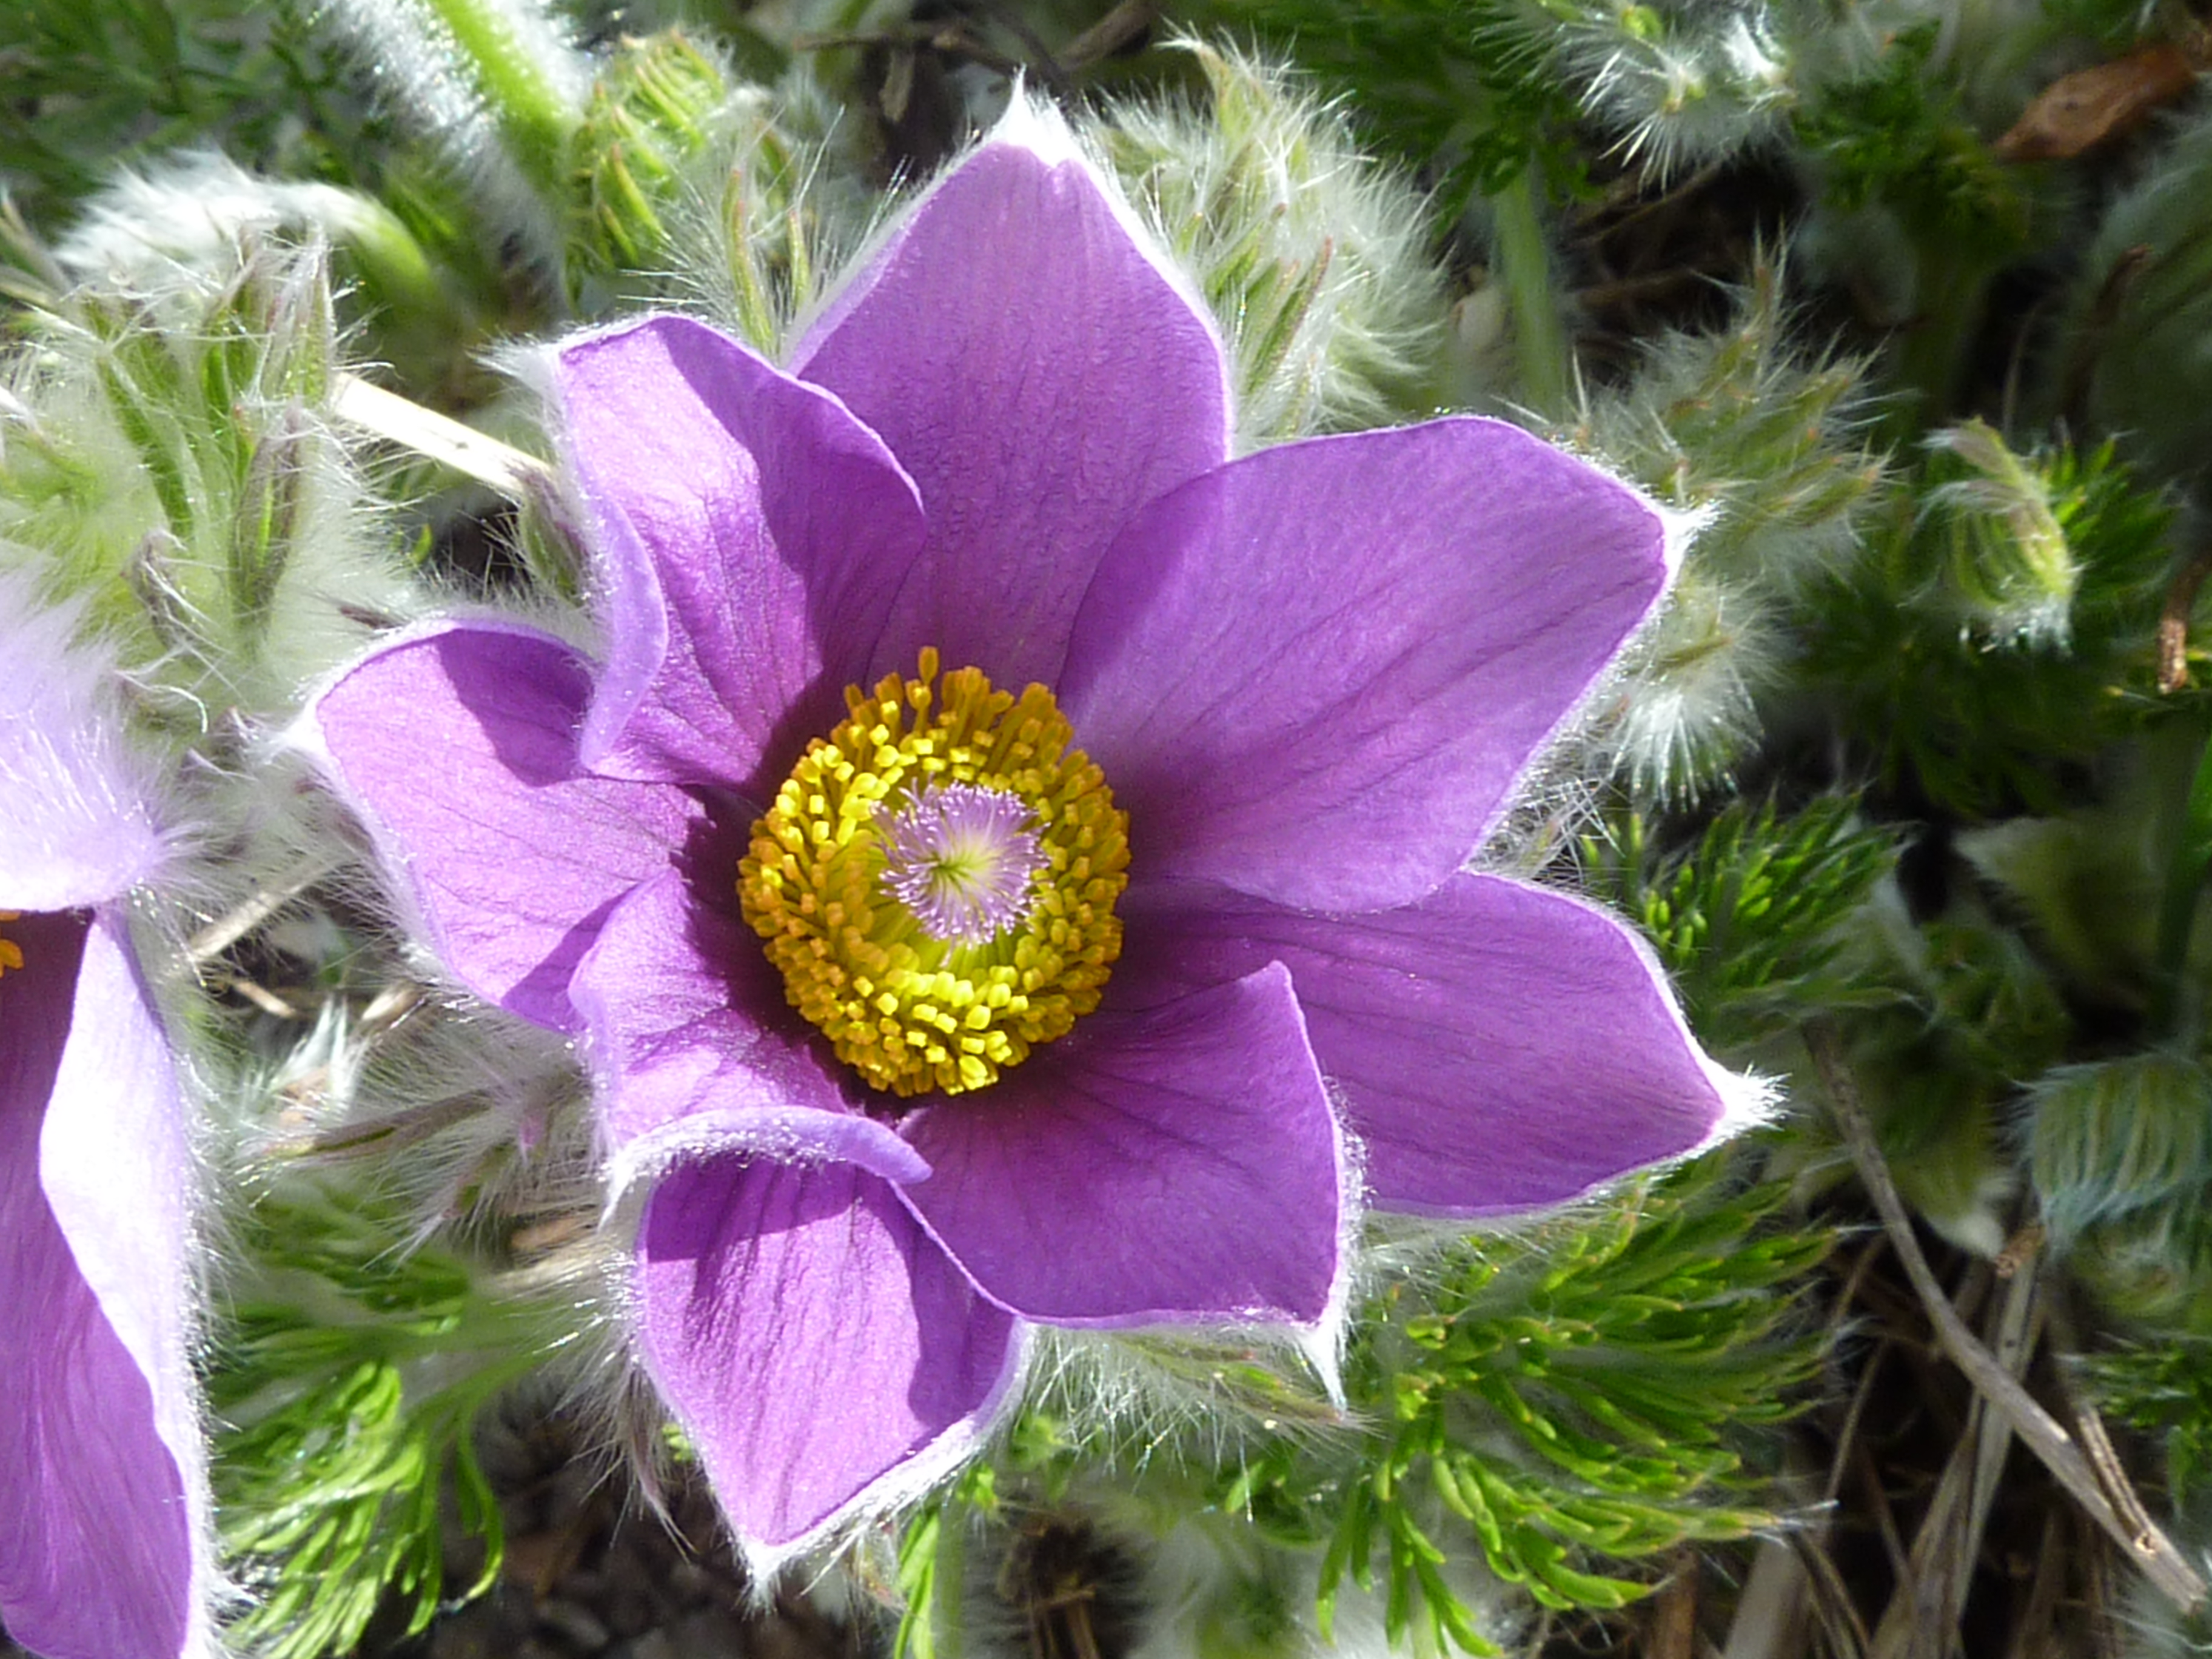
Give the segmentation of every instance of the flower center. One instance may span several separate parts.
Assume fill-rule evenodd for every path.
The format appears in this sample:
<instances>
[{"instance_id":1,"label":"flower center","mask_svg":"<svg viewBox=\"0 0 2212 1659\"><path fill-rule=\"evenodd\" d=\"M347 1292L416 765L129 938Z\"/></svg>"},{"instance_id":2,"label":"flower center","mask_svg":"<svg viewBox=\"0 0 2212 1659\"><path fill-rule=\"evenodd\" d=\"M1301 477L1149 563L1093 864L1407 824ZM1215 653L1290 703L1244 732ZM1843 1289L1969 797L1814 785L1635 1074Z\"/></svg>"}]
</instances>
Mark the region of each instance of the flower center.
<instances>
[{"instance_id":1,"label":"flower center","mask_svg":"<svg viewBox=\"0 0 2212 1659\"><path fill-rule=\"evenodd\" d=\"M1028 918L1033 878L1049 863L1033 830L1028 805L1011 793L968 783L924 783L878 829L884 860L881 885L910 911L924 933L935 940L982 944Z\"/></svg>"},{"instance_id":2,"label":"flower center","mask_svg":"<svg viewBox=\"0 0 2212 1659\"><path fill-rule=\"evenodd\" d=\"M25 964L25 959L20 946L4 937L0 935L0 975L11 969L21 969ZM13 921L20 919L21 912L10 910L0 910L0 921Z\"/></svg>"},{"instance_id":3,"label":"flower center","mask_svg":"<svg viewBox=\"0 0 2212 1659\"><path fill-rule=\"evenodd\" d=\"M970 666L943 674L934 648L922 651L916 677L886 676L871 693L848 688L848 719L809 745L753 831L737 881L743 912L785 979L788 1000L873 1087L902 1097L981 1088L1096 1007L1121 941L1114 907L1127 881L1127 815L1115 808L1102 772L1071 744L1073 732L1046 688L1032 684L1016 698Z\"/></svg>"}]
</instances>

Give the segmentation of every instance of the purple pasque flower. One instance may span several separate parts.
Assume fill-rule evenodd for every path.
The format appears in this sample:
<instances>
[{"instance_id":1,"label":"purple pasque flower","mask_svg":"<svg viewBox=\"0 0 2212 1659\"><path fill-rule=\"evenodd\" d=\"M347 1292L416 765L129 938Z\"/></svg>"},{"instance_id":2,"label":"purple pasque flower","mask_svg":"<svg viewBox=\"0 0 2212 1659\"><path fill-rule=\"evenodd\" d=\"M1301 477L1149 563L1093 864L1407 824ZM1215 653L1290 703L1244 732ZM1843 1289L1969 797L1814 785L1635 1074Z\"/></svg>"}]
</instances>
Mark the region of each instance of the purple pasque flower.
<instances>
[{"instance_id":1,"label":"purple pasque flower","mask_svg":"<svg viewBox=\"0 0 2212 1659\"><path fill-rule=\"evenodd\" d=\"M74 614L40 605L25 579L0 575L0 1620L15 1641L47 1659L168 1659L209 1651L212 1570L204 1458L190 1364L190 1166L184 1103L172 1054L132 951L123 896L151 872L164 851L143 783L101 703L107 664L71 644Z\"/></svg>"},{"instance_id":2,"label":"purple pasque flower","mask_svg":"<svg viewBox=\"0 0 2212 1659\"><path fill-rule=\"evenodd\" d=\"M1706 1141L1728 1116L1731 1082L1700 1054L1645 954L1612 919L1559 894L1462 870L1525 768L1653 607L1671 571L1659 518L1630 489L1505 424L1459 417L1231 455L1224 354L1211 325L1061 131L1022 116L937 181L777 368L699 322L660 316L567 345L555 364L565 453L588 511L601 591L602 655L509 623L452 622L395 638L337 680L311 711L309 741L386 858L422 933L471 990L584 1042L617 1183L650 1182L635 1242L636 1344L757 1564L769 1565L850 1515L916 1489L963 1456L1011 1395L1027 1324L1325 1323L1341 1297L1350 1128L1373 1204L1463 1218L1556 1203Z\"/></svg>"}]
</instances>

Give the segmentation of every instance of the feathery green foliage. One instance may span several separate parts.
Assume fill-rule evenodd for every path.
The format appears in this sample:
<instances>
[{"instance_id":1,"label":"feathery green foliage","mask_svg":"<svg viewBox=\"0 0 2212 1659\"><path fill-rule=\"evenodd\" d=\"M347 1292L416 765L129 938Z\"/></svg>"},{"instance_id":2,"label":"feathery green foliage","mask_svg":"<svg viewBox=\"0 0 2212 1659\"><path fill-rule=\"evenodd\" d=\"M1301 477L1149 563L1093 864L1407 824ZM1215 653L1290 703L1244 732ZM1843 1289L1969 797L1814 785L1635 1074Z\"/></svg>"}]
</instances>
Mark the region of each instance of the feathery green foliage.
<instances>
[{"instance_id":1,"label":"feathery green foliage","mask_svg":"<svg viewBox=\"0 0 2212 1659\"><path fill-rule=\"evenodd\" d=\"M7 65L8 98L0 103L0 182L15 191L25 210L54 225L106 181L113 165L197 143L218 142L238 158L320 177L348 179L344 137L358 137L368 124L346 99L340 78L291 7L249 0L12 0L0 10L0 63Z\"/></svg>"},{"instance_id":2,"label":"feathery green foliage","mask_svg":"<svg viewBox=\"0 0 2212 1659\"><path fill-rule=\"evenodd\" d=\"M1192 1369L1193 1384L1248 1391L1231 1445L1200 1414L1166 1433L1157 1421L1125 1432L1070 1430L1098 1416L1078 1386L1066 1415L1047 1401L1031 1403L997 1460L948 1489L911 1521L901 1543L902 1650L928 1659L955 1575L948 1543L1024 1507L1094 1504L1119 1491L1123 1522L1171 1530L1196 1512L1239 1533L1230 1552L1248 1564L1240 1585L1304 1582L1325 1638L1351 1584L1375 1595L1391 1641L1416 1631L1431 1649L1492 1654L1492 1616L1467 1599L1470 1560L1551 1607L1620 1607L1649 1587L1622 1570L1687 1542L1741 1537L1773 1518L1759 1504L1747 1436L1797 1411L1820 1356L1818 1335L1790 1299L1826 1251L1826 1240L1782 1224L1785 1188L1731 1185L1723 1154L1664 1180L1642 1182L1591 1211L1510 1237L1465 1239L1361 1310L1344 1380L1351 1421L1331 1424L1247 1360L1225 1353ZM1233 1595L1218 1613L1236 1624L1253 1612Z\"/></svg>"},{"instance_id":3,"label":"feathery green foliage","mask_svg":"<svg viewBox=\"0 0 2212 1659\"><path fill-rule=\"evenodd\" d=\"M1863 821L1854 799L1832 796L1783 818L1773 804L1733 803L1713 819L1692 848L1661 859L1649 845L1647 822L1632 811L1602 836L1584 839L1583 866L1594 886L1643 930L1669 971L1696 1028L1724 1049L1747 1046L1802 1018L1809 1010L1847 1005L1856 994L1850 969L1841 962L1850 928L1896 860L1895 834Z\"/></svg>"},{"instance_id":4,"label":"feathery green foliage","mask_svg":"<svg viewBox=\"0 0 2212 1659\"><path fill-rule=\"evenodd\" d=\"M550 1310L496 1302L482 1294L467 1264L434 1248L403 1254L394 1244L394 1215L331 1188L258 1204L238 1237L252 1279L217 1334L206 1377L210 1407L229 1425L216 1439L214 1473L226 1558L258 1596L230 1634L271 1659L306 1659L352 1649L379 1610L395 1599L406 1609L408 1634L420 1632L441 1607L480 1595L495 1578L504 1543L500 1507L477 1462L472 1438L478 1415L501 1394L538 1370L571 1335ZM484 1544L485 1565L475 1582L447 1595L443 1499L450 1481L455 1525Z\"/></svg>"},{"instance_id":5,"label":"feathery green foliage","mask_svg":"<svg viewBox=\"0 0 2212 1659\"><path fill-rule=\"evenodd\" d=\"M1921 230L1995 258L2017 252L2026 239L2027 206L2017 183L1961 118L1955 97L1929 69L1939 31L1929 22L1898 33L1869 73L1838 79L1796 118L1796 134L1820 176L1824 204L1846 214L1876 204L1888 207Z\"/></svg>"},{"instance_id":6,"label":"feathery green foliage","mask_svg":"<svg viewBox=\"0 0 2212 1659\"><path fill-rule=\"evenodd\" d=\"M1769 1226L1785 1197L1778 1187L1728 1194L1711 1168L1633 1189L1596 1221L1556 1224L1529 1242L1471 1241L1444 1262L1436 1284L1417 1304L1401 1289L1388 1296L1380 1322L1363 1327L1346 1382L1351 1397L1387 1414L1378 1451L1342 1494L1321 1579L1324 1606L1345 1575L1364 1585L1379 1550L1391 1632L1424 1622L1434 1644L1486 1651L1443 1574L1437 1504L1470 1530L1491 1570L1550 1607L1617 1607L1644 1592L1643 1582L1614 1576L1606 1564L1652 1556L1691 1540L1740 1536L1771 1519L1753 1502L1738 1437L1745 1427L1785 1419L1818 1364L1819 1345L1796 1321L1785 1291L1823 1256L1826 1241Z\"/></svg>"}]
</instances>

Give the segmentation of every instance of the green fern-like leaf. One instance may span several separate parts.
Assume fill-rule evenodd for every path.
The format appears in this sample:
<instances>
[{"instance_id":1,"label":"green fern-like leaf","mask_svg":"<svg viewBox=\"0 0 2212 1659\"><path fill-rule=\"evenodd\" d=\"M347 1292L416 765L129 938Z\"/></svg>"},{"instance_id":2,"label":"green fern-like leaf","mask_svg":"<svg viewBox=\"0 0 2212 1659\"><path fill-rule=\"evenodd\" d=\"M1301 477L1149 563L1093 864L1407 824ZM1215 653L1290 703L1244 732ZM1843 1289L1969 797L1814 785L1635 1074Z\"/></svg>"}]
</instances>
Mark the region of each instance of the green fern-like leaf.
<instances>
[{"instance_id":1,"label":"green fern-like leaf","mask_svg":"<svg viewBox=\"0 0 2212 1659\"><path fill-rule=\"evenodd\" d=\"M1784 818L1772 803L1734 805L1719 815L1690 850L1663 859L1652 856L1644 820L1632 813L1619 822L1608 839L1585 842L1584 860L1598 891L1621 907L1652 942L1681 992L1693 1024L1710 1041L1723 1048L1758 1040L1813 1006L1833 1006L1852 995L1837 966L1846 926L1894 862L1897 843L1891 831L1863 823L1852 798L1832 796Z\"/></svg>"},{"instance_id":2,"label":"green fern-like leaf","mask_svg":"<svg viewBox=\"0 0 2212 1659\"><path fill-rule=\"evenodd\" d=\"M0 62L8 64L9 98L0 104L0 149L5 173L34 219L51 228L65 221L75 204L106 181L114 163L197 144L220 143L232 155L266 167L351 181L380 126L346 88L344 74L319 51L301 9L249 0L108 0L91 7L70 0L12 0L0 9Z\"/></svg>"},{"instance_id":3,"label":"green fern-like leaf","mask_svg":"<svg viewBox=\"0 0 2212 1659\"><path fill-rule=\"evenodd\" d=\"M256 1293L241 1299L218 1338L207 1382L210 1404L229 1425L217 1435L212 1474L221 1514L221 1542L231 1569L258 1597L230 1632L235 1642L271 1659L313 1659L351 1650L381 1607L403 1607L407 1634L418 1634L441 1607L476 1598L494 1582L504 1547L501 1510L472 1444L477 1418L497 1395L537 1368L563 1339L544 1312L487 1299L465 1264L435 1249L404 1250L387 1215L338 1193L298 1203L267 1200L251 1214L240 1236L257 1274ZM474 1582L448 1595L442 1498L449 1488L459 1530L483 1541L486 1564Z\"/></svg>"},{"instance_id":4,"label":"green fern-like leaf","mask_svg":"<svg viewBox=\"0 0 2212 1659\"><path fill-rule=\"evenodd\" d=\"M1933 24L1905 32L1891 43L1875 72L1827 87L1796 116L1796 136L1825 175L1826 196L1847 211L1877 201L1887 203L1915 226L1993 254L2009 254L2026 240L2027 205L2017 185L1961 118L1947 91L1928 69L1938 40Z\"/></svg>"},{"instance_id":5,"label":"green fern-like leaf","mask_svg":"<svg viewBox=\"0 0 2212 1659\"><path fill-rule=\"evenodd\" d=\"M1818 1363L1817 1342L1795 1329L1786 1287L1821 1258L1826 1241L1772 1226L1781 1188L1724 1196L1695 1173L1674 1183L1643 1185L1617 1201L1601 1224L1561 1222L1528 1239L1469 1241L1421 1309L1402 1286L1384 1298L1382 1322L1364 1332L1352 1379L1353 1397L1389 1419L1382 1441L1341 1502L1321 1575L1325 1607L1346 1577L1367 1586L1380 1551L1387 1620L1394 1638L1414 1628L1471 1654L1490 1653L1441 1569L1451 1549L1437 1534L1445 1514L1462 1523L1492 1571L1551 1607L1617 1608L1647 1588L1612 1568L1698 1540L1741 1536L1771 1518L1740 1497L1749 1483L1735 1441L1742 1427L1780 1419Z\"/></svg>"}]
</instances>

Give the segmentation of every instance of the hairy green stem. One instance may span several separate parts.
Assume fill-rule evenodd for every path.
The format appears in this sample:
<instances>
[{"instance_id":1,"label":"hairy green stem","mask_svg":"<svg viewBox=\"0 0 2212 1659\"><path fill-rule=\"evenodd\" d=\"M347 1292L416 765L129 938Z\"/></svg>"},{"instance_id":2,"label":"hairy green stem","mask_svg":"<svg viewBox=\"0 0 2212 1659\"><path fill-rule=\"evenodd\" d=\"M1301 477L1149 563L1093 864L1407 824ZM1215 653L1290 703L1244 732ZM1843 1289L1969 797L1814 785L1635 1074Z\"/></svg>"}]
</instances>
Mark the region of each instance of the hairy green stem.
<instances>
[{"instance_id":1,"label":"hairy green stem","mask_svg":"<svg viewBox=\"0 0 2212 1659\"><path fill-rule=\"evenodd\" d=\"M1882 435L1890 442L1905 447L1949 420L1957 408L1966 356L1980 336L1994 265L1978 254L1932 251L1923 254L1920 313L1899 336L1893 368L1898 387L1907 395L1894 400L1881 422Z\"/></svg>"},{"instance_id":2,"label":"hairy green stem","mask_svg":"<svg viewBox=\"0 0 2212 1659\"><path fill-rule=\"evenodd\" d=\"M424 0L471 63L478 88L524 174L551 203L562 200L567 190L566 163L571 140L582 114L532 47L508 9L495 0Z\"/></svg>"},{"instance_id":3,"label":"hairy green stem","mask_svg":"<svg viewBox=\"0 0 2212 1659\"><path fill-rule=\"evenodd\" d=\"M1537 209L1534 165L1526 167L1491 199L1494 219L1495 257L1514 325L1514 337L1522 393L1528 404L1541 413L1556 416L1567 412L1571 386L1571 352L1553 287L1549 254Z\"/></svg>"},{"instance_id":4,"label":"hairy green stem","mask_svg":"<svg viewBox=\"0 0 2212 1659\"><path fill-rule=\"evenodd\" d=\"M936 1574L937 1592L932 1600L931 1615L936 1628L932 1632L935 1653L947 1659L962 1659L969 1648L965 1638L963 1582L964 1577L967 1542L964 1517L950 1504L942 1517L937 1546Z\"/></svg>"},{"instance_id":5,"label":"hairy green stem","mask_svg":"<svg viewBox=\"0 0 2212 1659\"><path fill-rule=\"evenodd\" d=\"M415 326L454 328L459 321L454 303L430 258L403 220L380 202L365 196L342 231L342 244L354 259L371 297Z\"/></svg>"}]
</instances>

